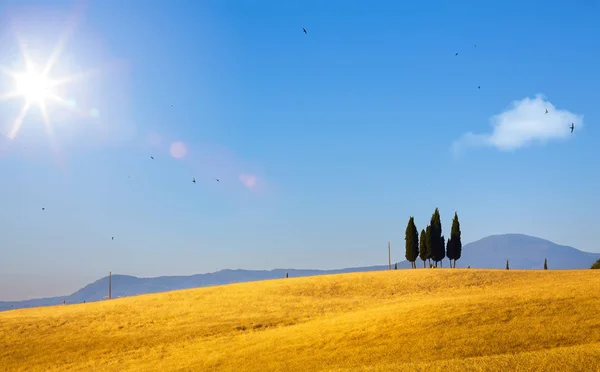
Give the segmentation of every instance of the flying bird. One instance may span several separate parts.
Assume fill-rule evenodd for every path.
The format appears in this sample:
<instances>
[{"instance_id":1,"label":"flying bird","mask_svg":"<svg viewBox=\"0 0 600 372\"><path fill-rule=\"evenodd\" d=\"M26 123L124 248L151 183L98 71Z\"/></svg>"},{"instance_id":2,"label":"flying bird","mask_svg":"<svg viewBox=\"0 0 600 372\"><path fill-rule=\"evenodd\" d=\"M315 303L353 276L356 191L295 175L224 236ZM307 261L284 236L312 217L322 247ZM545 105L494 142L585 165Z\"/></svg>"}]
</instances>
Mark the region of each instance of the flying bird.
<instances>
[{"instance_id":1,"label":"flying bird","mask_svg":"<svg viewBox=\"0 0 600 372\"><path fill-rule=\"evenodd\" d=\"M149 157L153 160L154 160L154 157L152 156Z\"/></svg>"},{"instance_id":2,"label":"flying bird","mask_svg":"<svg viewBox=\"0 0 600 372\"><path fill-rule=\"evenodd\" d=\"M458 52L454 55L457 56L458 56L459 53Z\"/></svg>"},{"instance_id":3,"label":"flying bird","mask_svg":"<svg viewBox=\"0 0 600 372\"><path fill-rule=\"evenodd\" d=\"M478 86L478 90L479 89L482 87Z\"/></svg>"},{"instance_id":4,"label":"flying bird","mask_svg":"<svg viewBox=\"0 0 600 372\"><path fill-rule=\"evenodd\" d=\"M111 237L111 240L114 240L114 237Z\"/></svg>"},{"instance_id":5,"label":"flying bird","mask_svg":"<svg viewBox=\"0 0 600 372\"><path fill-rule=\"evenodd\" d=\"M571 131L571 133L573 133L574 127L574 123L572 123L570 127Z\"/></svg>"},{"instance_id":6,"label":"flying bird","mask_svg":"<svg viewBox=\"0 0 600 372\"><path fill-rule=\"evenodd\" d=\"M546 110L545 108L545 114L549 113L548 112L547 108Z\"/></svg>"},{"instance_id":7,"label":"flying bird","mask_svg":"<svg viewBox=\"0 0 600 372\"><path fill-rule=\"evenodd\" d=\"M303 31L306 35L307 33L307 32L305 28L303 28Z\"/></svg>"},{"instance_id":8,"label":"flying bird","mask_svg":"<svg viewBox=\"0 0 600 372\"><path fill-rule=\"evenodd\" d=\"M195 184L196 183L195 178L194 176L192 182Z\"/></svg>"},{"instance_id":9,"label":"flying bird","mask_svg":"<svg viewBox=\"0 0 600 372\"><path fill-rule=\"evenodd\" d=\"M218 182L220 182L220 180L218 179L215 180Z\"/></svg>"},{"instance_id":10,"label":"flying bird","mask_svg":"<svg viewBox=\"0 0 600 372\"><path fill-rule=\"evenodd\" d=\"M45 209L44 207L41 208L43 212Z\"/></svg>"}]
</instances>

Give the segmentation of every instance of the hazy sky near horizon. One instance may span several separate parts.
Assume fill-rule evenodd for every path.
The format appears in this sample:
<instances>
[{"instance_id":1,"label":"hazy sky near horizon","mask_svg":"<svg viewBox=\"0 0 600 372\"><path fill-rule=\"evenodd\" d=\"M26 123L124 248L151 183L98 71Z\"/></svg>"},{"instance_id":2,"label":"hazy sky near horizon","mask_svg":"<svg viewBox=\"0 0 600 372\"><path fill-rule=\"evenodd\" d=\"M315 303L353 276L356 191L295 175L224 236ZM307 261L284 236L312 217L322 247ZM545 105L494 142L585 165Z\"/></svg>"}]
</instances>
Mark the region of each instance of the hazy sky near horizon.
<instances>
[{"instance_id":1,"label":"hazy sky near horizon","mask_svg":"<svg viewBox=\"0 0 600 372\"><path fill-rule=\"evenodd\" d=\"M141 276L185 275L227 268L337 268L387 263L387 240L392 240L392 260L404 260L404 231L409 217L414 215L418 230L424 229L435 208L439 207L446 236L455 210L460 214L464 244L494 233L524 233L592 252L600 252L594 229L590 229L600 205L599 131L600 101L599 4L589 1L522 2L368 1L157 1L109 0L85 2L4 0L0 4L0 67L21 72L25 64L19 45L25 45L31 60L41 67L58 51L49 78L76 77L54 90L63 101L47 100L48 131L39 107L33 104L14 138L9 138L24 103L23 97L3 98L14 89L14 82L7 74L0 75L0 249L0 301L69 294L110 272Z\"/></svg>"}]
</instances>

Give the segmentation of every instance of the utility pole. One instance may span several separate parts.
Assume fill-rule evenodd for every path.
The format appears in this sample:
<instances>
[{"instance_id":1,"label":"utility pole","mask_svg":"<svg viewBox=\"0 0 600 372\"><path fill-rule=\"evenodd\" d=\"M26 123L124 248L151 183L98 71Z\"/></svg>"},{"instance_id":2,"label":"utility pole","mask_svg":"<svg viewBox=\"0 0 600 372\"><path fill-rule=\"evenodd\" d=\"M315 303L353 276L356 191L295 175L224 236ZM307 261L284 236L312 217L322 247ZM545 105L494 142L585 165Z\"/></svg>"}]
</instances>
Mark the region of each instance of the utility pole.
<instances>
[{"instance_id":1,"label":"utility pole","mask_svg":"<svg viewBox=\"0 0 600 372\"><path fill-rule=\"evenodd\" d=\"M111 297L112 278L112 274L110 271L109 274L109 279L108 294L108 298L110 301Z\"/></svg>"},{"instance_id":2,"label":"utility pole","mask_svg":"<svg viewBox=\"0 0 600 372\"><path fill-rule=\"evenodd\" d=\"M390 241L388 241L388 269L391 270L391 254Z\"/></svg>"}]
</instances>

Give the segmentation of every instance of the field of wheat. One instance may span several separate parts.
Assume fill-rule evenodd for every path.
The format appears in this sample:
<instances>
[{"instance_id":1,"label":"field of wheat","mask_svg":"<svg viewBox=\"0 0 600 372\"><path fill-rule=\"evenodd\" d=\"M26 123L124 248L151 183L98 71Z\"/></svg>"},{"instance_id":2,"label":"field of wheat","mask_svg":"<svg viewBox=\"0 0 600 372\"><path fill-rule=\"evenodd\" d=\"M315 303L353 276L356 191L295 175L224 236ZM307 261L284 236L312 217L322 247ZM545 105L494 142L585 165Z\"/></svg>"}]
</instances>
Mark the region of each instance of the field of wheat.
<instances>
[{"instance_id":1,"label":"field of wheat","mask_svg":"<svg viewBox=\"0 0 600 372\"><path fill-rule=\"evenodd\" d=\"M49 371L86 370L105 371L413 371L600 371L600 270L540 271L453 269L417 269L285 279L211 287L118 299L102 302L0 312L0 370L15 371L26 370Z\"/></svg>"}]
</instances>

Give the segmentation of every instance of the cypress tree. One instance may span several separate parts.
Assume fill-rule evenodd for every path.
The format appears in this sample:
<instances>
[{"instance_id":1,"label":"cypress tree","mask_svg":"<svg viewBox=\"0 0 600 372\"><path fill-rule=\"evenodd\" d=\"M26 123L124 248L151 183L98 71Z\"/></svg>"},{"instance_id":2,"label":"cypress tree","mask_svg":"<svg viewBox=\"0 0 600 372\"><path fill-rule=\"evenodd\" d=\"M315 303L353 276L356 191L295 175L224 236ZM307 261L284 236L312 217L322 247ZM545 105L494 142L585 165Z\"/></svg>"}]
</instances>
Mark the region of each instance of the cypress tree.
<instances>
[{"instance_id":1,"label":"cypress tree","mask_svg":"<svg viewBox=\"0 0 600 372\"><path fill-rule=\"evenodd\" d=\"M453 252L453 245L451 237L450 237L447 242L446 247L446 256L449 260L449 267L452 268Z\"/></svg>"},{"instance_id":2,"label":"cypress tree","mask_svg":"<svg viewBox=\"0 0 600 372\"><path fill-rule=\"evenodd\" d=\"M455 245L453 239L454 235L452 234L454 233L456 228L455 224L455 220L453 219L452 227L450 236L447 242L446 249L446 255L449 260L451 269L453 266L453 262L452 262L455 258L456 254ZM456 212L455 214L455 219L456 217Z\"/></svg>"},{"instance_id":3,"label":"cypress tree","mask_svg":"<svg viewBox=\"0 0 600 372\"><path fill-rule=\"evenodd\" d=\"M443 235L442 234L440 245L439 258L440 266L443 267L443 260L445 257L445 239Z\"/></svg>"},{"instance_id":4,"label":"cypress tree","mask_svg":"<svg viewBox=\"0 0 600 372\"><path fill-rule=\"evenodd\" d=\"M509 270L509 260L507 260L506 263L506 270Z\"/></svg>"},{"instance_id":5,"label":"cypress tree","mask_svg":"<svg viewBox=\"0 0 600 372\"><path fill-rule=\"evenodd\" d=\"M442 245L442 229L440 216L438 208L436 208L431 218L430 225L430 230L428 233L428 246L431 252L431 257L436 263L440 261L443 257L442 256L444 249L444 245Z\"/></svg>"},{"instance_id":6,"label":"cypress tree","mask_svg":"<svg viewBox=\"0 0 600 372\"><path fill-rule=\"evenodd\" d=\"M427 257L429 265L431 266L431 260L433 252L434 247L434 243L431 238L432 237L431 230L431 226L429 225L425 228L426 239Z\"/></svg>"},{"instance_id":7,"label":"cypress tree","mask_svg":"<svg viewBox=\"0 0 600 372\"><path fill-rule=\"evenodd\" d=\"M544 270L548 270L547 264L547 260L545 257L544 266Z\"/></svg>"},{"instance_id":8,"label":"cypress tree","mask_svg":"<svg viewBox=\"0 0 600 372\"><path fill-rule=\"evenodd\" d=\"M600 259L599 259L589 268L592 269L600 269Z\"/></svg>"},{"instance_id":9,"label":"cypress tree","mask_svg":"<svg viewBox=\"0 0 600 372\"><path fill-rule=\"evenodd\" d=\"M413 268L416 268L416 261L419 257L419 232L415 224L413 223L414 230L413 231L415 244L412 246L413 250L413 258L414 256L413 263Z\"/></svg>"},{"instance_id":10,"label":"cypress tree","mask_svg":"<svg viewBox=\"0 0 600 372\"><path fill-rule=\"evenodd\" d=\"M406 250L405 255L406 259L410 262L412 267L415 268L416 266L415 262L419 254L419 241L418 231L414 222L414 217L411 216L409 220L406 228L405 237L405 244Z\"/></svg>"},{"instance_id":11,"label":"cypress tree","mask_svg":"<svg viewBox=\"0 0 600 372\"><path fill-rule=\"evenodd\" d=\"M455 269L456 260L460 259L462 250L460 223L456 211L455 213L452 224L450 241L452 241L450 248L451 256L449 253L447 257L454 261L453 266Z\"/></svg>"},{"instance_id":12,"label":"cypress tree","mask_svg":"<svg viewBox=\"0 0 600 372\"><path fill-rule=\"evenodd\" d=\"M425 263L428 257L427 239L426 234L427 236L425 229L422 229L420 235L419 254L419 258L424 261L423 262L424 268L426 268Z\"/></svg>"},{"instance_id":13,"label":"cypress tree","mask_svg":"<svg viewBox=\"0 0 600 372\"><path fill-rule=\"evenodd\" d=\"M394 270L397 270L397 263L395 263ZM413 264L414 266L414 261Z\"/></svg>"}]
</instances>

